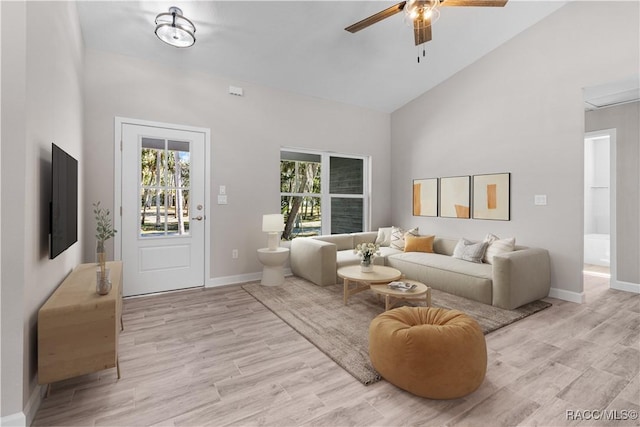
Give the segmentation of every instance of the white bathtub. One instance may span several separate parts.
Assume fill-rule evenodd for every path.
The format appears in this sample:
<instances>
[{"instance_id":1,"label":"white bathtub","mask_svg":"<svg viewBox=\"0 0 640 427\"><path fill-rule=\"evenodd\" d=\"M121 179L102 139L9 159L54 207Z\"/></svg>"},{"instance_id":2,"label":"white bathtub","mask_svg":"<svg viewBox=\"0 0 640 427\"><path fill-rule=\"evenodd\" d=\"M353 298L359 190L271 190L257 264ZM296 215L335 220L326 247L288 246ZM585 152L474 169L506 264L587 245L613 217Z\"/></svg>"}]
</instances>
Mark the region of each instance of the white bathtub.
<instances>
[{"instance_id":1,"label":"white bathtub","mask_svg":"<svg viewBox=\"0 0 640 427\"><path fill-rule=\"evenodd\" d=\"M584 237L584 263L603 266L610 266L610 234L586 234Z\"/></svg>"}]
</instances>

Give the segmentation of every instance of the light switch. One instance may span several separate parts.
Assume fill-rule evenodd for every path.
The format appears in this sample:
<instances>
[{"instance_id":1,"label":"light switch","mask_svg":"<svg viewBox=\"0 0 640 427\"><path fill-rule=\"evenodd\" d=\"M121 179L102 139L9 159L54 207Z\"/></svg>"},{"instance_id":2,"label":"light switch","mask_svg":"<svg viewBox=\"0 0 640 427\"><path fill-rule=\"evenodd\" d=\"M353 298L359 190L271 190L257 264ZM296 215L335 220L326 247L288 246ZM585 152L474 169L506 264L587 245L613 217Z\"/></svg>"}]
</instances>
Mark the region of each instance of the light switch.
<instances>
[{"instance_id":1,"label":"light switch","mask_svg":"<svg viewBox=\"0 0 640 427\"><path fill-rule=\"evenodd\" d=\"M226 186L224 185L220 185L219 188L219 194L221 195L225 195L226 193Z\"/></svg>"},{"instance_id":2,"label":"light switch","mask_svg":"<svg viewBox=\"0 0 640 427\"><path fill-rule=\"evenodd\" d=\"M225 195L218 195L218 204L225 205L227 204L227 196Z\"/></svg>"},{"instance_id":3,"label":"light switch","mask_svg":"<svg viewBox=\"0 0 640 427\"><path fill-rule=\"evenodd\" d=\"M545 195L535 195L534 198L534 204L540 206L547 205L547 196Z\"/></svg>"}]
</instances>

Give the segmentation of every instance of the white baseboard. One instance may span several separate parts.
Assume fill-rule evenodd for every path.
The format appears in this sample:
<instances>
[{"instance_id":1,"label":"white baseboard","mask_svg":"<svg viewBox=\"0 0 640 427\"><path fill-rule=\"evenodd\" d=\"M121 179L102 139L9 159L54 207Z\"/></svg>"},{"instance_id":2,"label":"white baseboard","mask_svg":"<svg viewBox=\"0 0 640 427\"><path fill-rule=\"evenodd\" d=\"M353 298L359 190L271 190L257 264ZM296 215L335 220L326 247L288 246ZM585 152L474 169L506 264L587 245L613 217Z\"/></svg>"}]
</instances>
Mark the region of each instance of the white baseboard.
<instances>
[{"instance_id":1,"label":"white baseboard","mask_svg":"<svg viewBox=\"0 0 640 427\"><path fill-rule=\"evenodd\" d=\"M585 292L577 292L569 291L562 289L555 288L551 288L548 296L550 297L567 301L581 304L585 302Z\"/></svg>"},{"instance_id":2,"label":"white baseboard","mask_svg":"<svg viewBox=\"0 0 640 427\"><path fill-rule=\"evenodd\" d=\"M46 392L46 386L36 384L35 388L31 394L26 406L24 409L24 413L26 418L26 425L30 426L35 418L37 412L40 406Z\"/></svg>"},{"instance_id":3,"label":"white baseboard","mask_svg":"<svg viewBox=\"0 0 640 427\"><path fill-rule=\"evenodd\" d=\"M15 427L22 427L26 426L26 418L23 412L13 414L0 418L0 426Z\"/></svg>"},{"instance_id":4,"label":"white baseboard","mask_svg":"<svg viewBox=\"0 0 640 427\"><path fill-rule=\"evenodd\" d=\"M240 284L249 282L258 281L262 279L262 272L257 272L255 273L251 273L239 275L227 276L212 278L208 279L207 283L205 285L206 288L212 287L225 286L229 285ZM292 273L290 268L284 268L284 276L291 276Z\"/></svg>"},{"instance_id":5,"label":"white baseboard","mask_svg":"<svg viewBox=\"0 0 640 427\"><path fill-rule=\"evenodd\" d=\"M238 275L209 278L204 287L214 287L245 283L260 280L262 276L262 271L257 273L251 273Z\"/></svg>"},{"instance_id":6,"label":"white baseboard","mask_svg":"<svg viewBox=\"0 0 640 427\"><path fill-rule=\"evenodd\" d=\"M640 295L640 284L633 283L629 282L617 281L612 281L610 285L611 290L612 289L635 293Z\"/></svg>"},{"instance_id":7,"label":"white baseboard","mask_svg":"<svg viewBox=\"0 0 640 427\"><path fill-rule=\"evenodd\" d=\"M0 426L15 427L19 426L21 427L30 426L35 418L37 412L41 404L43 398L46 391L46 387L36 384L36 385L25 407L22 412L9 415L0 419Z\"/></svg>"}]
</instances>

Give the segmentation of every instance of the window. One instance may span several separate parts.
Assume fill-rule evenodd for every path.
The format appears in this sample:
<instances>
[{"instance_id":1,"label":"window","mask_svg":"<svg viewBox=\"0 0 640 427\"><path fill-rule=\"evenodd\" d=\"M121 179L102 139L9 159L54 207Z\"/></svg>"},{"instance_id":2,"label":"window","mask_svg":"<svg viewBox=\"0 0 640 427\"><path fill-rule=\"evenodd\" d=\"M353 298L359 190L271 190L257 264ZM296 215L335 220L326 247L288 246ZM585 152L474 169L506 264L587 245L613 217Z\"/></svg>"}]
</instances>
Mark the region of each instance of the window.
<instances>
[{"instance_id":1,"label":"window","mask_svg":"<svg viewBox=\"0 0 640 427\"><path fill-rule=\"evenodd\" d=\"M281 183L281 209L285 219L285 228L282 239L287 240L300 236L310 236L324 234L333 234L363 231L368 224L368 199L367 162L365 157L306 151L282 150L280 163Z\"/></svg>"},{"instance_id":2,"label":"window","mask_svg":"<svg viewBox=\"0 0 640 427\"><path fill-rule=\"evenodd\" d=\"M189 234L189 187L190 155L189 142L150 138L143 137L141 142L140 183L140 237L147 237Z\"/></svg>"}]
</instances>

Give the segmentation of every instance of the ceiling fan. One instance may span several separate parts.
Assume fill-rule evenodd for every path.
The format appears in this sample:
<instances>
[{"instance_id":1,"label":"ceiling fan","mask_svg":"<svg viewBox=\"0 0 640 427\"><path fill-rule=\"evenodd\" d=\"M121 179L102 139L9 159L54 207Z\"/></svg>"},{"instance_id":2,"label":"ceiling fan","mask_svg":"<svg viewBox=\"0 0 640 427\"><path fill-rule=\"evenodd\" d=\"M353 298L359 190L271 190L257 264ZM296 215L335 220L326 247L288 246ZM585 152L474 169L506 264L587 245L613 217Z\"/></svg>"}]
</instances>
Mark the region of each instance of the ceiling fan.
<instances>
[{"instance_id":1,"label":"ceiling fan","mask_svg":"<svg viewBox=\"0 0 640 427\"><path fill-rule=\"evenodd\" d=\"M508 0L407 0L392 6L345 28L345 30L354 33L359 31L400 12L404 11L407 18L413 23L415 44L417 46L432 40L431 24L439 17L439 8L443 6L471 6L494 7L502 7L506 4Z\"/></svg>"}]
</instances>

